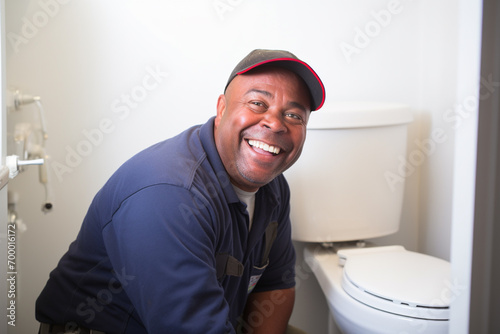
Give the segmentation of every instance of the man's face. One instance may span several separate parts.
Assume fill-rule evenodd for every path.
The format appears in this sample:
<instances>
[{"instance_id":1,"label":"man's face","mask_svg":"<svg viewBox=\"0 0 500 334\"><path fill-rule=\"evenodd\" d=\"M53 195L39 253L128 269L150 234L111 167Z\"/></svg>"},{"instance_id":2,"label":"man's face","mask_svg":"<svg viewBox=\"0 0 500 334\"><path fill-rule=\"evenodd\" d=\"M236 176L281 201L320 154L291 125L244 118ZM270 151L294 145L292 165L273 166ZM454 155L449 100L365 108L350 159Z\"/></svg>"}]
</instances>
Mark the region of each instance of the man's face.
<instances>
[{"instance_id":1,"label":"man's face","mask_svg":"<svg viewBox=\"0 0 500 334\"><path fill-rule=\"evenodd\" d=\"M246 74L236 76L228 86L225 95L221 95L218 101L214 132L216 147L233 184L246 191L255 191L260 187L268 183L291 166L299 158L306 136L306 126L310 112L310 99L309 92L304 82L292 72L284 69L269 67L256 69Z\"/></svg>"}]
</instances>

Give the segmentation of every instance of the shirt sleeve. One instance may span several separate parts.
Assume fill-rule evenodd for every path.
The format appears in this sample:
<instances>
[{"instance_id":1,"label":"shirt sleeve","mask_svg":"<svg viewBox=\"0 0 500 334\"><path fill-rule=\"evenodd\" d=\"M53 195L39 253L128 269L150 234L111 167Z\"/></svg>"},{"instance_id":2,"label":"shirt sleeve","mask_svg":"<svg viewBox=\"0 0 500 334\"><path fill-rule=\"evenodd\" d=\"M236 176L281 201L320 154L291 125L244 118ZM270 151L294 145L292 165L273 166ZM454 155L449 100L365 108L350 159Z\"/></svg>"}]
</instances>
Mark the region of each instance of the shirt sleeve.
<instances>
[{"instance_id":1,"label":"shirt sleeve","mask_svg":"<svg viewBox=\"0 0 500 334\"><path fill-rule=\"evenodd\" d=\"M149 333L234 333L234 329L229 319L229 308L224 297L224 292L216 279L215 250L216 234L211 222L213 218L208 207L202 198L194 195L184 188L163 184L148 187L137 192L124 201L111 220L103 229L103 237L114 271L127 274L127 280L121 283Z\"/></svg>"}]
</instances>

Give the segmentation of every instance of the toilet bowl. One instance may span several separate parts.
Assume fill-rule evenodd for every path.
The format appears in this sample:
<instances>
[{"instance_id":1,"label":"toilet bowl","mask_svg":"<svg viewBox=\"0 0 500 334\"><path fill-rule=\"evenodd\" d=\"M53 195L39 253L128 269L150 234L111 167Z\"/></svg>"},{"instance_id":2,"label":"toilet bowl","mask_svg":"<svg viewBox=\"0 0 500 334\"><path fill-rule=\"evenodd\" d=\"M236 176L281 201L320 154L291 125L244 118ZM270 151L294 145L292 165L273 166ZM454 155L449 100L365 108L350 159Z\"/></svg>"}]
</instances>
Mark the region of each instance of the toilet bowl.
<instances>
[{"instance_id":1,"label":"toilet bowl","mask_svg":"<svg viewBox=\"0 0 500 334\"><path fill-rule=\"evenodd\" d=\"M300 158L285 174L291 189L290 214L292 225L292 239L297 242L307 242L305 257L320 284L337 325L345 334L386 333L447 333L450 292L446 290L450 280L450 266L448 262L426 255L407 251L402 246L373 247L333 250L324 249L322 245L354 242L358 240L368 241L397 232L400 228L405 189L406 173L408 125L413 119L410 109L406 106L395 104L359 102L327 104L322 111L311 115L308 123L307 138Z\"/></svg>"},{"instance_id":2,"label":"toilet bowl","mask_svg":"<svg viewBox=\"0 0 500 334\"><path fill-rule=\"evenodd\" d=\"M447 333L448 328L450 287L450 266L448 262L434 257L408 251L400 246L393 246L348 250L338 252L317 245L305 247L304 257L317 279L326 299L337 326L344 334L399 333Z\"/></svg>"}]
</instances>

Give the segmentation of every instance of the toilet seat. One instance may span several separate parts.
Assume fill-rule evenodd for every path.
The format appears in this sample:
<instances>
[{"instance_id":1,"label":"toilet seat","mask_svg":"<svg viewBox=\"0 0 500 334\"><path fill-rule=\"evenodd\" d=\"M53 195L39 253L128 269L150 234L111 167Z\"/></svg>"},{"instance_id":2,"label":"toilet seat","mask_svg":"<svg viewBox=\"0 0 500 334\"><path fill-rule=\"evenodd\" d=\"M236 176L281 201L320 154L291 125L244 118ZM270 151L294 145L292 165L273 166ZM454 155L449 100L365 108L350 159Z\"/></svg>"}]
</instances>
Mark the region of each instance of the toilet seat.
<instances>
[{"instance_id":1,"label":"toilet seat","mask_svg":"<svg viewBox=\"0 0 500 334\"><path fill-rule=\"evenodd\" d=\"M451 268L449 262L434 257L405 250L401 248L392 248L376 247L356 253L347 251L338 256L346 257L342 281L342 288L352 297L362 303L379 310L408 317L432 320L449 320L449 303L452 297Z\"/></svg>"}]
</instances>

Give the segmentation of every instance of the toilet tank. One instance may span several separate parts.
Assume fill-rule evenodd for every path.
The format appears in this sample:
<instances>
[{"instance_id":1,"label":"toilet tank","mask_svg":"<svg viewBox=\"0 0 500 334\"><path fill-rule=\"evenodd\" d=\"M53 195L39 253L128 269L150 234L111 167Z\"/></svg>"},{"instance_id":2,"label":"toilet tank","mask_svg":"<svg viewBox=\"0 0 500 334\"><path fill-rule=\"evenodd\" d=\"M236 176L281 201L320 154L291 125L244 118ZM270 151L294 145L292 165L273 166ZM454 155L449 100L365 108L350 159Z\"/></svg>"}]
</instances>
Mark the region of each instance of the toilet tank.
<instances>
[{"instance_id":1,"label":"toilet tank","mask_svg":"<svg viewBox=\"0 0 500 334\"><path fill-rule=\"evenodd\" d=\"M407 125L414 119L408 107L402 105L379 103L337 103L325 107L320 111L312 113L309 120L306 141L300 158L285 174L291 189L291 206L292 240L308 242L326 242L360 240L384 236L396 232L399 227L404 192L407 139Z\"/></svg>"}]
</instances>

